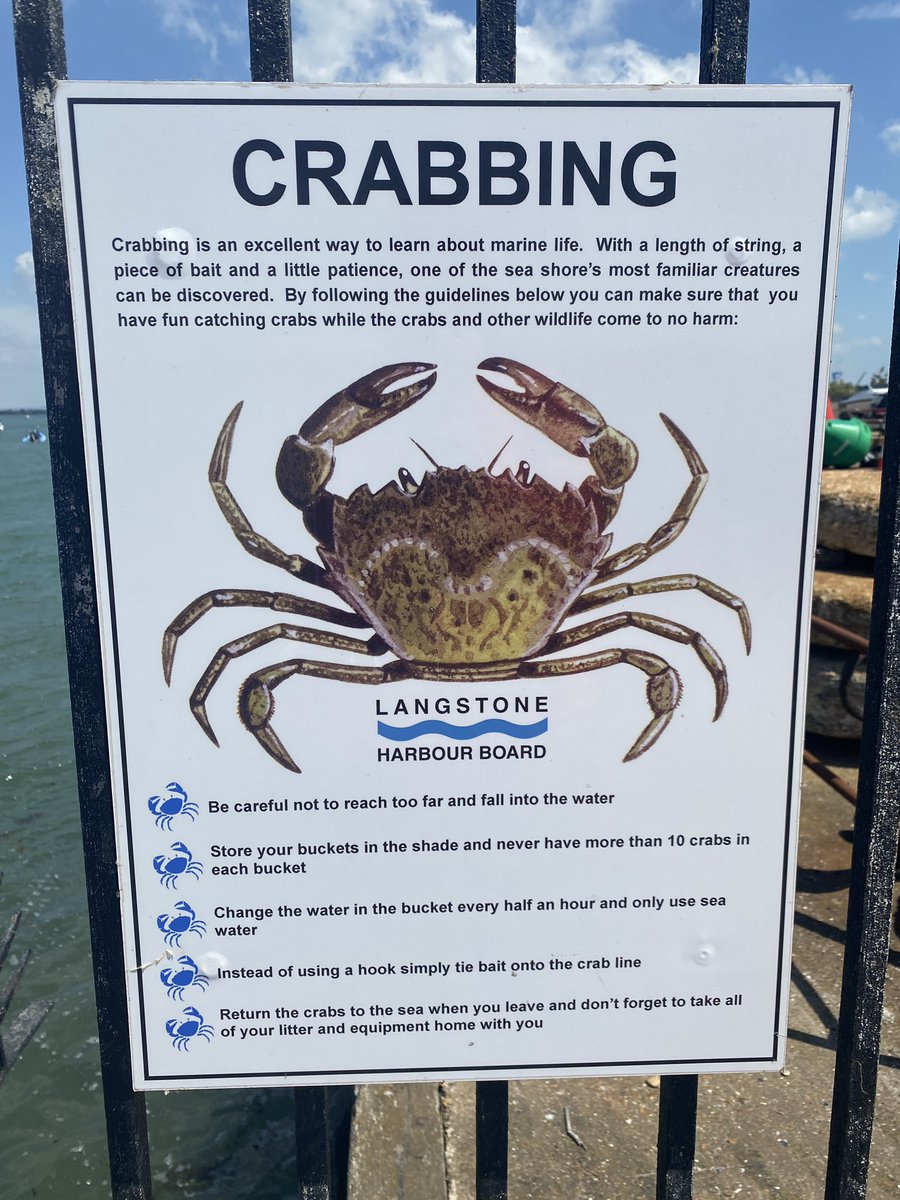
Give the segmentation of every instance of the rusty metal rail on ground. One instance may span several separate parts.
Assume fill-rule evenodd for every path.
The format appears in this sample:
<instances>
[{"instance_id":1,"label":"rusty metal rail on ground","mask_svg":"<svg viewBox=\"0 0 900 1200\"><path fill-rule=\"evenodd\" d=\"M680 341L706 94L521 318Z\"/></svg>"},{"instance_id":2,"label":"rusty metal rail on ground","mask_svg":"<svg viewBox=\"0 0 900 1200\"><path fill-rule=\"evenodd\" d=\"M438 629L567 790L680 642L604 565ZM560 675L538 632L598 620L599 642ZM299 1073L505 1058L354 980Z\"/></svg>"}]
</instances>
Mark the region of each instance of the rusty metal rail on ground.
<instances>
[{"instance_id":1,"label":"rusty metal rail on ground","mask_svg":"<svg viewBox=\"0 0 900 1200\"><path fill-rule=\"evenodd\" d=\"M813 615L810 620L813 627L842 643L846 648L857 652L857 660L851 660L851 670L861 658L868 654L869 644L866 638L826 619ZM855 806L857 802L857 790L837 775L805 746L802 758L806 766L850 803Z\"/></svg>"}]
</instances>

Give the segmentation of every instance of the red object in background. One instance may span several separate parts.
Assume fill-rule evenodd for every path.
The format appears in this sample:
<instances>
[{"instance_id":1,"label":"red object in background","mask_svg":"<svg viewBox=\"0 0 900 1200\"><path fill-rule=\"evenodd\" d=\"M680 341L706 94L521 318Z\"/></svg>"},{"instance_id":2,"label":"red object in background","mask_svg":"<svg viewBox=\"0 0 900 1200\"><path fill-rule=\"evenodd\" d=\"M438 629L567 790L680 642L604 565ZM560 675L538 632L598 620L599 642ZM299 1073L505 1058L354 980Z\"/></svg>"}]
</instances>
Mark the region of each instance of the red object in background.
<instances>
[{"instance_id":1,"label":"red object in background","mask_svg":"<svg viewBox=\"0 0 900 1200\"><path fill-rule=\"evenodd\" d=\"M834 415L830 394L827 398L826 409L826 420L830 420L834 419Z\"/></svg>"}]
</instances>

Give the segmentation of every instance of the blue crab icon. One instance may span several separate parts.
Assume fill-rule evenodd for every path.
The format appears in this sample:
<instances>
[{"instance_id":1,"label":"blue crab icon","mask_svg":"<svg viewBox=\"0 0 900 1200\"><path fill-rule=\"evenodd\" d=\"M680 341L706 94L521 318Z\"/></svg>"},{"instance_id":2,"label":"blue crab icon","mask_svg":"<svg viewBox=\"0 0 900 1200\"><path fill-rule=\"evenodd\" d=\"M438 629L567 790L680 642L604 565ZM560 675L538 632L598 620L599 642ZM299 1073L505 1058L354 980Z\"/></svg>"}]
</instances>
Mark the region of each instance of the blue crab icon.
<instances>
[{"instance_id":1,"label":"blue crab icon","mask_svg":"<svg viewBox=\"0 0 900 1200\"><path fill-rule=\"evenodd\" d=\"M178 958L174 967L166 967L160 973L160 978L165 987L169 997L179 1002L183 1000L185 989L194 986L203 991L207 988L209 981L208 977L202 973L197 963L187 955L183 955Z\"/></svg>"},{"instance_id":2,"label":"blue crab icon","mask_svg":"<svg viewBox=\"0 0 900 1200\"><path fill-rule=\"evenodd\" d=\"M178 782L173 781L166 784L168 794L163 796L159 795L151 796L148 800L148 808L155 818L156 826L171 831L173 820L179 816L185 816L193 822L199 811L199 805L189 800L187 792Z\"/></svg>"},{"instance_id":3,"label":"blue crab icon","mask_svg":"<svg viewBox=\"0 0 900 1200\"><path fill-rule=\"evenodd\" d=\"M191 852L183 842L177 841L170 846L170 853L157 855L153 860L153 868L160 877L160 882L170 888L177 888L178 880L187 874L197 879L203 872L203 866L199 861L195 861Z\"/></svg>"},{"instance_id":4,"label":"blue crab icon","mask_svg":"<svg viewBox=\"0 0 900 1200\"><path fill-rule=\"evenodd\" d=\"M196 1038L201 1038L208 1042L214 1035L214 1030L212 1026L204 1023L204 1019L201 1013L193 1006L188 1006L183 1009L184 1019L173 1018L166 1021L166 1031L173 1041L174 1047L180 1051L189 1051L191 1041Z\"/></svg>"},{"instance_id":5,"label":"blue crab icon","mask_svg":"<svg viewBox=\"0 0 900 1200\"><path fill-rule=\"evenodd\" d=\"M163 934L167 945L174 945L180 948L182 937L190 933L195 933L202 938L206 931L206 923L197 917L194 909L185 901L177 901L174 906L174 912L160 914L157 918L157 926Z\"/></svg>"}]
</instances>

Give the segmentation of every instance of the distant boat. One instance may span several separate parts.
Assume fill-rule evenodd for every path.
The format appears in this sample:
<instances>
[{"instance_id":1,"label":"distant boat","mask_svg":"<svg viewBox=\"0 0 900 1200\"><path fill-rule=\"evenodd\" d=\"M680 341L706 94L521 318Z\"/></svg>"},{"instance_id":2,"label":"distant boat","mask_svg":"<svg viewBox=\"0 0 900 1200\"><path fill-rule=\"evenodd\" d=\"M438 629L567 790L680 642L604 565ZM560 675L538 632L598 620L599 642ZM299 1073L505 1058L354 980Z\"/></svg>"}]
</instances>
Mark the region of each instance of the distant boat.
<instances>
[{"instance_id":1,"label":"distant boat","mask_svg":"<svg viewBox=\"0 0 900 1200\"><path fill-rule=\"evenodd\" d=\"M41 430L33 429L20 439L24 443L41 443L46 442L47 439L45 434Z\"/></svg>"},{"instance_id":2,"label":"distant boat","mask_svg":"<svg viewBox=\"0 0 900 1200\"><path fill-rule=\"evenodd\" d=\"M864 419L879 416L878 410L882 410L882 416L886 401L888 387L866 387L859 390L838 403L838 416L856 416Z\"/></svg>"}]
</instances>

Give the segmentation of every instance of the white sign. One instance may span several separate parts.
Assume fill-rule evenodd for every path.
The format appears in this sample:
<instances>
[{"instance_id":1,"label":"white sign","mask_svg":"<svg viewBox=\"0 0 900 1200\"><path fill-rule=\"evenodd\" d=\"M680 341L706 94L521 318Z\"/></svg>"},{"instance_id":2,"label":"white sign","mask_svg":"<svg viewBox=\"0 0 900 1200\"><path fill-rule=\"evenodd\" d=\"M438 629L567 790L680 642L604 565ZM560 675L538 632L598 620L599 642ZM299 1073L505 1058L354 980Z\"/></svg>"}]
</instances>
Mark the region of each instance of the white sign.
<instances>
[{"instance_id":1,"label":"white sign","mask_svg":"<svg viewBox=\"0 0 900 1200\"><path fill-rule=\"evenodd\" d=\"M326 88L63 83L58 98L117 810L136 1088L743 1070L780 1066L785 1032L807 612L848 104L845 88Z\"/></svg>"}]
</instances>

